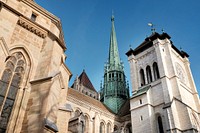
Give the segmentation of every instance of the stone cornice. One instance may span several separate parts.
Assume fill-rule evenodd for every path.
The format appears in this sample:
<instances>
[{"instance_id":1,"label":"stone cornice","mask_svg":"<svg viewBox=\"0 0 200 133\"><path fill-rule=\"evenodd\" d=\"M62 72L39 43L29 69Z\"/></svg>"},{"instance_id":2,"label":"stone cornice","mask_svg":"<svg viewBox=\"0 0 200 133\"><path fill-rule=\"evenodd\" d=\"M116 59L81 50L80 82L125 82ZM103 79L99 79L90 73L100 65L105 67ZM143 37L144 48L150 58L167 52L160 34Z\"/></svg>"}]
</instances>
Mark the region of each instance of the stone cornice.
<instances>
[{"instance_id":1,"label":"stone cornice","mask_svg":"<svg viewBox=\"0 0 200 133\"><path fill-rule=\"evenodd\" d=\"M25 18L21 16L20 15L18 22L17 22L20 26L24 27L24 28L40 37L45 38L47 35L47 31L46 31L35 24L29 20L28 20Z\"/></svg>"},{"instance_id":2,"label":"stone cornice","mask_svg":"<svg viewBox=\"0 0 200 133\"><path fill-rule=\"evenodd\" d=\"M58 38L54 33L53 33L41 25L40 25L33 21L31 22L33 23L42 29L46 31L47 31L48 35L48 36L52 36L55 41L57 41L60 46L65 50L66 50L66 48L65 44L62 30L60 20L55 17L46 11L41 7L41 9L39 10L38 8L40 8L40 6L35 3L32 1L23 0L19 0L17 1L21 1L25 3L33 5L35 7L34 9L36 10L35 8L37 7L37 9L44 15L45 13L44 12L47 12L47 14L45 16L49 18L50 20L51 18L51 22L58 26L59 30L60 28L60 34ZM0 4L2 9L3 7L9 10L17 15L22 17L26 19L28 21L30 21L29 18L28 18L21 13L15 9L11 7L4 2L1 1L3 0L0 0ZM43 14L42 11L44 11ZM33 8L32 5L31 7ZM50 15L47 15L48 14Z\"/></svg>"},{"instance_id":3,"label":"stone cornice","mask_svg":"<svg viewBox=\"0 0 200 133\"><path fill-rule=\"evenodd\" d=\"M51 20L51 22L55 24L60 31L60 34L58 38L59 41L64 44L65 43L64 41L64 37L62 29L62 26L59 18L54 15L46 10L42 7L33 1L29 0L19 0L17 1L22 1L24 3L28 5L39 12L40 13L42 14Z\"/></svg>"}]
</instances>

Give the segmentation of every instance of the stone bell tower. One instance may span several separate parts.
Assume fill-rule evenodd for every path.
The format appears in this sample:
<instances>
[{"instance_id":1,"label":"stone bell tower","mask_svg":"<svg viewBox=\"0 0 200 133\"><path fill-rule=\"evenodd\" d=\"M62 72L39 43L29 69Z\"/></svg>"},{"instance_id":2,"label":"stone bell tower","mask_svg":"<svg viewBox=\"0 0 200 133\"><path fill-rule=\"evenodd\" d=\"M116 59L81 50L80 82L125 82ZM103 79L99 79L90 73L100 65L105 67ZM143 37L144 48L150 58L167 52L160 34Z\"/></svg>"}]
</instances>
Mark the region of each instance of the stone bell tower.
<instances>
[{"instance_id":1,"label":"stone bell tower","mask_svg":"<svg viewBox=\"0 0 200 133\"><path fill-rule=\"evenodd\" d=\"M126 54L128 58L130 66L132 86L132 96L130 99L130 104L132 127L134 133L148 132L149 133L172 133L170 132L195 133L200 132L200 117L199 115L200 111L200 107L199 98L192 75L190 67L189 58L188 60L189 55L185 52L176 48L176 47L170 39L171 37L166 33L158 34L160 33L153 32L151 36L146 38L139 46L134 49L130 49Z\"/></svg>"}]
</instances>

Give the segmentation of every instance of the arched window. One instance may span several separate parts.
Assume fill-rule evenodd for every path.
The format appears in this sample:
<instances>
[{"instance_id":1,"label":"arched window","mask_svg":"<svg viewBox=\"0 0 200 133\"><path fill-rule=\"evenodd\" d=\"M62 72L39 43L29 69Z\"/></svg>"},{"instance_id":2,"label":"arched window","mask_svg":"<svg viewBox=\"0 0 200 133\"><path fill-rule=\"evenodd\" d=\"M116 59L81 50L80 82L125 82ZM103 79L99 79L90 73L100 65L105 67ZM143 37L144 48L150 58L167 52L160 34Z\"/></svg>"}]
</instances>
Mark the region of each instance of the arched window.
<instances>
[{"instance_id":1,"label":"arched window","mask_svg":"<svg viewBox=\"0 0 200 133\"><path fill-rule=\"evenodd\" d=\"M159 70L156 62L154 62L153 65L154 79L156 80L160 78Z\"/></svg>"},{"instance_id":2,"label":"arched window","mask_svg":"<svg viewBox=\"0 0 200 133\"><path fill-rule=\"evenodd\" d=\"M140 78L141 86L144 86L145 85L145 81L144 70L142 68L140 71Z\"/></svg>"},{"instance_id":3,"label":"arched window","mask_svg":"<svg viewBox=\"0 0 200 133\"><path fill-rule=\"evenodd\" d=\"M105 133L105 126L103 122L101 122L100 125L99 133Z\"/></svg>"},{"instance_id":4,"label":"arched window","mask_svg":"<svg viewBox=\"0 0 200 133\"><path fill-rule=\"evenodd\" d=\"M117 131L118 129L117 125L114 126L114 131Z\"/></svg>"},{"instance_id":5,"label":"arched window","mask_svg":"<svg viewBox=\"0 0 200 133\"><path fill-rule=\"evenodd\" d=\"M81 125L80 133L84 133L84 122L82 120L80 123L81 124L80 127Z\"/></svg>"},{"instance_id":6,"label":"arched window","mask_svg":"<svg viewBox=\"0 0 200 133\"><path fill-rule=\"evenodd\" d=\"M89 132L89 119L87 115L85 117L85 129L84 127L85 133L87 133Z\"/></svg>"},{"instance_id":7,"label":"arched window","mask_svg":"<svg viewBox=\"0 0 200 133\"><path fill-rule=\"evenodd\" d=\"M17 52L18 53L15 53L7 60L5 69L0 80L0 132L5 132L13 107L19 86L23 77L25 71L26 65L25 59L21 53Z\"/></svg>"},{"instance_id":8,"label":"arched window","mask_svg":"<svg viewBox=\"0 0 200 133\"><path fill-rule=\"evenodd\" d=\"M109 122L107 125L107 133L111 133L111 124Z\"/></svg>"},{"instance_id":9,"label":"arched window","mask_svg":"<svg viewBox=\"0 0 200 133\"><path fill-rule=\"evenodd\" d=\"M77 111L76 109L74 117L75 116L80 116L81 113L78 109Z\"/></svg>"},{"instance_id":10,"label":"arched window","mask_svg":"<svg viewBox=\"0 0 200 133\"><path fill-rule=\"evenodd\" d=\"M152 81L151 69L150 66L147 66L146 69L147 81L149 83L153 82Z\"/></svg>"},{"instance_id":11,"label":"arched window","mask_svg":"<svg viewBox=\"0 0 200 133\"><path fill-rule=\"evenodd\" d=\"M158 123L159 133L164 133L163 127L162 120L161 116L158 116Z\"/></svg>"}]
</instances>

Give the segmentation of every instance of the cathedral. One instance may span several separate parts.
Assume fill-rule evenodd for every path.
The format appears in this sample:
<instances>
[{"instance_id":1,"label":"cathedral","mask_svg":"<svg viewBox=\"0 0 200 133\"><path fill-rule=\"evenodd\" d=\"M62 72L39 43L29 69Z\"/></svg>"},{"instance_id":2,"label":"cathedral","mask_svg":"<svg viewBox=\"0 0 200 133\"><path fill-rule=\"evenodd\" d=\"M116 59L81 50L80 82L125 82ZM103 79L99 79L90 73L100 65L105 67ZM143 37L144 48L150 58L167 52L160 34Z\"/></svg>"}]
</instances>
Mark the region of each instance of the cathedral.
<instances>
[{"instance_id":1,"label":"cathedral","mask_svg":"<svg viewBox=\"0 0 200 133\"><path fill-rule=\"evenodd\" d=\"M111 17L111 28L108 59L104 66L104 73L102 73L104 79L99 92L95 89L85 69L75 79L72 86L68 84L72 76L70 69L65 62L66 58L65 52L67 48L65 42L60 19L49 12L40 6L32 0L0 0L0 133L200 133L200 102L198 93L195 85L190 67L189 56L186 52L177 48L173 43L170 36L166 32L158 33L154 31L140 44L135 48L127 50L126 54L130 67L131 85L131 89L126 79L122 61L120 59L114 22L114 16Z\"/></svg>"}]
</instances>

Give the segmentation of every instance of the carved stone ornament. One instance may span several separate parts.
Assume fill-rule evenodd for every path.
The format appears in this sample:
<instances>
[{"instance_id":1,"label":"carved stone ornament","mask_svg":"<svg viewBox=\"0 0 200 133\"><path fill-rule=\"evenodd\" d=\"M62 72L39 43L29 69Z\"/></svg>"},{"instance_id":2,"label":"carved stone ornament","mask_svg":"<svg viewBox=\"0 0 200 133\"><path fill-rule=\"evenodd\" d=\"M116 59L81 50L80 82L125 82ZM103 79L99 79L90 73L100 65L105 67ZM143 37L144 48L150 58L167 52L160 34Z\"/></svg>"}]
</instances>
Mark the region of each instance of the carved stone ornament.
<instances>
[{"instance_id":1,"label":"carved stone ornament","mask_svg":"<svg viewBox=\"0 0 200 133\"><path fill-rule=\"evenodd\" d=\"M180 64L176 62L175 67L176 65L176 71L177 75L179 78L181 82L185 83L186 82L185 77L184 71Z\"/></svg>"},{"instance_id":2,"label":"carved stone ornament","mask_svg":"<svg viewBox=\"0 0 200 133\"><path fill-rule=\"evenodd\" d=\"M32 22L29 20L23 17L19 17L18 24L24 28L40 37L45 38L47 35L47 31L46 31L33 22Z\"/></svg>"}]
</instances>

